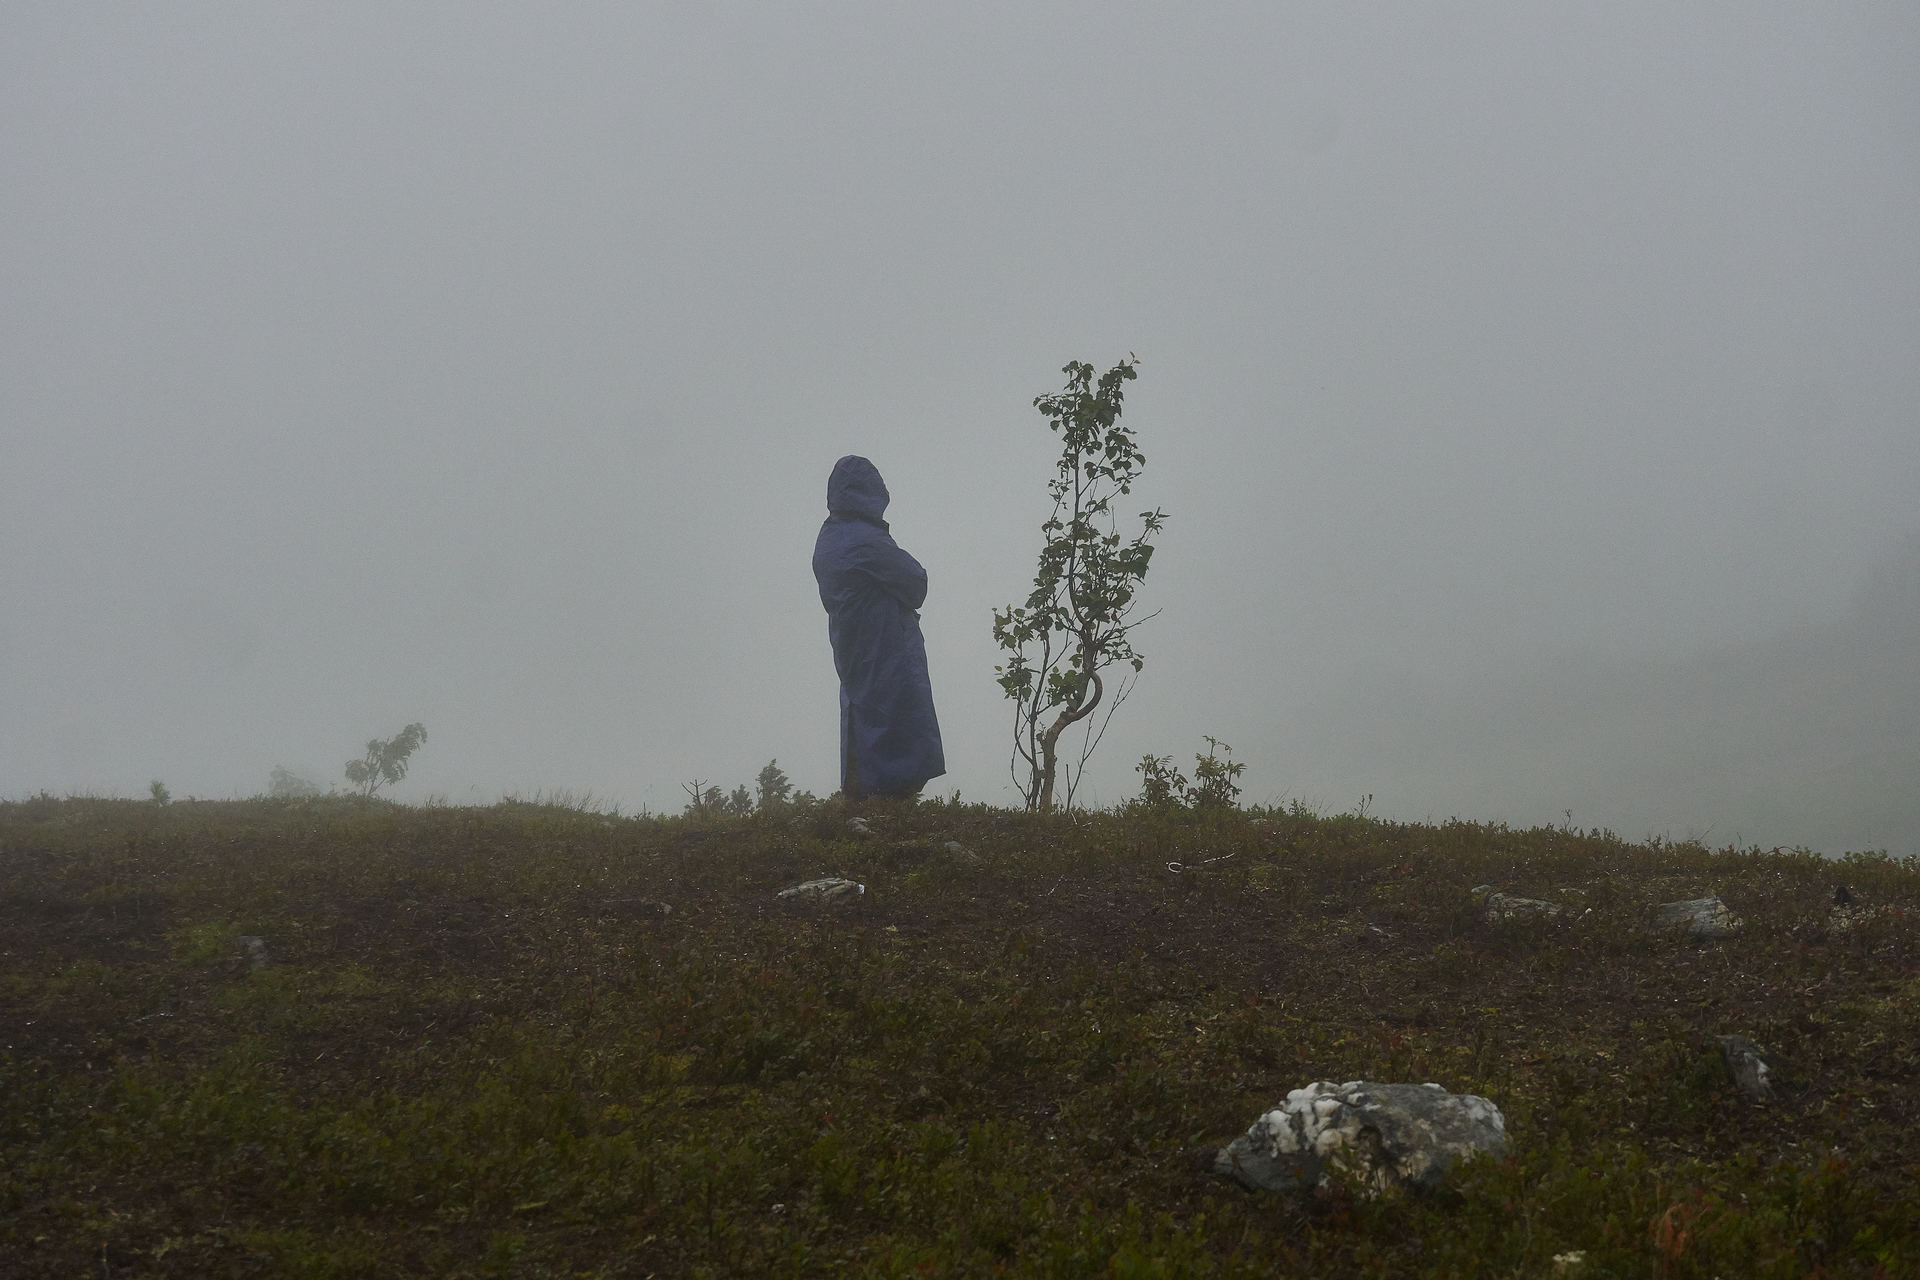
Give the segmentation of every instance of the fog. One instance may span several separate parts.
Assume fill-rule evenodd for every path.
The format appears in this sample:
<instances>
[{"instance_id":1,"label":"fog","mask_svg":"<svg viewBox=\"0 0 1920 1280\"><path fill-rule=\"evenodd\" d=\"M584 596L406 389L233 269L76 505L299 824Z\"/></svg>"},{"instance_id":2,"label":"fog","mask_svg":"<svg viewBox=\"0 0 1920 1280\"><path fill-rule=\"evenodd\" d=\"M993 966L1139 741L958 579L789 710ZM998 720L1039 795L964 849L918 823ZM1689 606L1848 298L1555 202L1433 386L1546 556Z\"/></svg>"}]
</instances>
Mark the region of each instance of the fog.
<instances>
[{"instance_id":1,"label":"fog","mask_svg":"<svg viewBox=\"0 0 1920 1280\"><path fill-rule=\"evenodd\" d=\"M1245 762L1245 799L1415 819L1545 822L1723 843L1920 852L1920 234L1920 11L1907 4L883 5L7 5L0 31L0 794L256 795L276 764L332 785L368 740L420 720L431 733L395 798L471 803L562 788L634 809L678 810L684 780L743 783L772 757L804 789L835 789L836 685L809 559L834 458L864 453L889 481L894 535L930 572L923 622L950 772L930 790L1010 805L1011 708L993 682L991 612L1029 589L1055 444L1032 405L1071 360L1141 359L1126 407L1149 461L1135 497L1170 514L1145 587L1144 674L1095 757L1079 799L1105 806L1135 793L1142 754L1190 759L1211 733Z\"/></svg>"}]
</instances>

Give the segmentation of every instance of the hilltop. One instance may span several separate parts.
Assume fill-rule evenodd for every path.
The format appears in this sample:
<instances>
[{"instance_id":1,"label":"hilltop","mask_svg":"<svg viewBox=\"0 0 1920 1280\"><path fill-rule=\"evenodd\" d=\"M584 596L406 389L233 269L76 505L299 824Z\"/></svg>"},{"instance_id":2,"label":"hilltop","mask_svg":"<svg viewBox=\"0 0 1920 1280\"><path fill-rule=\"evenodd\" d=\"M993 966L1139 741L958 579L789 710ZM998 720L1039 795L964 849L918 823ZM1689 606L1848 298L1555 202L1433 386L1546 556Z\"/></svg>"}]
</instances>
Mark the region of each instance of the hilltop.
<instances>
[{"instance_id":1,"label":"hilltop","mask_svg":"<svg viewBox=\"0 0 1920 1280\"><path fill-rule=\"evenodd\" d=\"M1400 823L1293 811L1037 816L941 802L865 808L865 837L837 801L733 818L629 818L546 805L413 809L357 799L168 804L47 798L0 805L0 1253L15 1276L486 1276L1899 1275L1919 1272L1920 863L1625 841L1605 832ZM1463 1166L1438 1193L1367 1200L1339 1187L1300 1197L1248 1193L1199 1171L1193 1158L1308 1081L1432 1081L1493 1100L1506 1113L1512 1154ZM1745 921L1736 937L1707 943L1646 928L1654 903L1717 894ZM1755 1105L1732 1085L1713 1039L1748 1035L1773 1059L1777 1098ZM773 894L821 874L858 879L867 892L844 908L794 909ZM1558 917L1490 920L1474 889L1481 885L1569 907ZM1843 929L1829 911L1839 884L1861 909Z\"/></svg>"}]
</instances>

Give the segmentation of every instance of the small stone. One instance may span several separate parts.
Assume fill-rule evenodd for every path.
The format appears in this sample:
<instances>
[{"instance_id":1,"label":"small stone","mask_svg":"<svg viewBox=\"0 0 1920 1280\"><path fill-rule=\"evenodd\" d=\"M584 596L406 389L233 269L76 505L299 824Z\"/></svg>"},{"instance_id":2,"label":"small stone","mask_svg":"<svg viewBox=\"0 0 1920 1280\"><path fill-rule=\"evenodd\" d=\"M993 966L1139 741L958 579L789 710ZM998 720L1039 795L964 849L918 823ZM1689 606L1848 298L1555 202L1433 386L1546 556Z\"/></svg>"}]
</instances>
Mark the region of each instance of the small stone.
<instances>
[{"instance_id":1,"label":"small stone","mask_svg":"<svg viewBox=\"0 0 1920 1280\"><path fill-rule=\"evenodd\" d=\"M875 834L867 819L860 817L854 817L848 820L848 828L856 835L863 838L870 838Z\"/></svg>"},{"instance_id":2,"label":"small stone","mask_svg":"<svg viewBox=\"0 0 1920 1280\"><path fill-rule=\"evenodd\" d=\"M830 877L809 881L778 892L775 899L798 903L810 903L828 905L841 905L858 900L865 892L864 884L841 878Z\"/></svg>"},{"instance_id":3,"label":"small stone","mask_svg":"<svg viewBox=\"0 0 1920 1280\"><path fill-rule=\"evenodd\" d=\"M945 852L952 857L962 862L977 863L981 861L979 855L958 841L950 840L944 843L942 847Z\"/></svg>"},{"instance_id":4,"label":"small stone","mask_svg":"<svg viewBox=\"0 0 1920 1280\"><path fill-rule=\"evenodd\" d=\"M237 940L237 946L242 958L246 960L251 971L258 971L267 968L270 964L265 938L254 935L241 935Z\"/></svg>"},{"instance_id":5,"label":"small stone","mask_svg":"<svg viewBox=\"0 0 1920 1280\"><path fill-rule=\"evenodd\" d=\"M1259 1117L1244 1135L1211 1154L1210 1171L1256 1190L1304 1190L1329 1184L1336 1176L1351 1180L1365 1194L1404 1189L1431 1189L1455 1161L1483 1152L1499 1157L1507 1150L1504 1116L1492 1102L1474 1095L1454 1095L1438 1085L1353 1081L1343 1084L1321 1081L1290 1092L1284 1104Z\"/></svg>"},{"instance_id":6,"label":"small stone","mask_svg":"<svg viewBox=\"0 0 1920 1280\"><path fill-rule=\"evenodd\" d=\"M1736 1035L1723 1035L1716 1038L1724 1061L1737 1086L1747 1097L1756 1102L1769 1101L1773 1095L1772 1087L1768 1079L1769 1067L1757 1045L1747 1038Z\"/></svg>"},{"instance_id":7,"label":"small stone","mask_svg":"<svg viewBox=\"0 0 1920 1280\"><path fill-rule=\"evenodd\" d=\"M1743 922L1716 895L1705 898L1664 903L1656 907L1650 928L1657 932L1684 931L1694 940L1710 940L1731 937L1741 929Z\"/></svg>"}]
</instances>

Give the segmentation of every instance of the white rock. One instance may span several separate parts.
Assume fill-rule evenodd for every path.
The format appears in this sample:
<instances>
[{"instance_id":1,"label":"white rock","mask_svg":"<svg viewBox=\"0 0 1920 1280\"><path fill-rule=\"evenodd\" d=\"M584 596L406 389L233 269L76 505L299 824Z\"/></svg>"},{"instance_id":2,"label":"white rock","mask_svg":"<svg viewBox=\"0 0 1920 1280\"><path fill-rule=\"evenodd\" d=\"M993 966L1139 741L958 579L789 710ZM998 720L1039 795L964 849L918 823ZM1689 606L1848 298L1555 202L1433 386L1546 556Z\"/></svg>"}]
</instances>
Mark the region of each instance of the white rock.
<instances>
[{"instance_id":1,"label":"white rock","mask_svg":"<svg viewBox=\"0 0 1920 1280\"><path fill-rule=\"evenodd\" d=\"M807 902L829 904L849 903L864 895L865 885L842 878L822 878L803 883L778 892L775 898L795 902Z\"/></svg>"},{"instance_id":2,"label":"white rock","mask_svg":"<svg viewBox=\"0 0 1920 1280\"><path fill-rule=\"evenodd\" d=\"M1520 897L1504 893L1495 892L1486 896L1483 901L1484 917L1490 922L1496 922L1503 919L1533 917L1553 918L1561 916L1567 910L1564 906L1547 901Z\"/></svg>"},{"instance_id":3,"label":"white rock","mask_svg":"<svg viewBox=\"0 0 1920 1280\"><path fill-rule=\"evenodd\" d=\"M874 832L867 819L860 817L853 817L848 820L848 827L856 835L864 838L873 836Z\"/></svg>"},{"instance_id":4,"label":"white rock","mask_svg":"<svg viewBox=\"0 0 1920 1280\"><path fill-rule=\"evenodd\" d=\"M1494 1103L1474 1095L1453 1095L1436 1084L1387 1084L1357 1080L1343 1084L1321 1081L1290 1092L1284 1105L1262 1115L1243 1136L1213 1154L1211 1170L1253 1189L1286 1190L1328 1185L1336 1176L1348 1180L1367 1195L1393 1189L1433 1187L1455 1161L1484 1151L1498 1157L1506 1151L1505 1118Z\"/></svg>"}]
</instances>

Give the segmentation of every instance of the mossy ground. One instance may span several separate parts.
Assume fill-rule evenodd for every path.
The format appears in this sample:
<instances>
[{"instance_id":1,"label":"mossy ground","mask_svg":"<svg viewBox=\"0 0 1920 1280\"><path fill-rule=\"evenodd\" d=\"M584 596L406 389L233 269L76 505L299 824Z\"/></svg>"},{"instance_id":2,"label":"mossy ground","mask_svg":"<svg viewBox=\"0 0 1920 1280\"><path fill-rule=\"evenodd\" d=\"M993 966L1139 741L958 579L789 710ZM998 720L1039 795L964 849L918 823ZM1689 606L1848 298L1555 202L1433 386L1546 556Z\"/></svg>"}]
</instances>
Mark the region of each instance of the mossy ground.
<instances>
[{"instance_id":1,"label":"mossy ground","mask_svg":"<svg viewBox=\"0 0 1920 1280\"><path fill-rule=\"evenodd\" d=\"M1627 843L1605 834L1274 813L1033 816L939 802L868 810L876 836L857 840L832 802L754 818L632 820L539 805L414 810L361 801L154 804L45 799L0 805L0 1269L7 1276L1194 1276L1919 1275L1920 865ZM1192 1152L1230 1139L1289 1090L1319 1078L1430 1081L1492 1098L1508 1115L1512 1155L1463 1167L1438 1194L1364 1201L1336 1189L1301 1198L1250 1194L1196 1171ZM1643 930L1648 904L1719 893L1748 923L1737 939L1703 945ZM1746 1103L1719 1064L1712 1035L1747 1034L1778 1057L1776 1102ZM1482 921L1468 892L1479 882L1592 909L1576 923ZM844 911L786 910L773 892L823 873L864 880L869 895ZM1836 881L1896 911L1838 937L1820 929ZM250 969L240 936L263 936L273 964Z\"/></svg>"}]
</instances>

